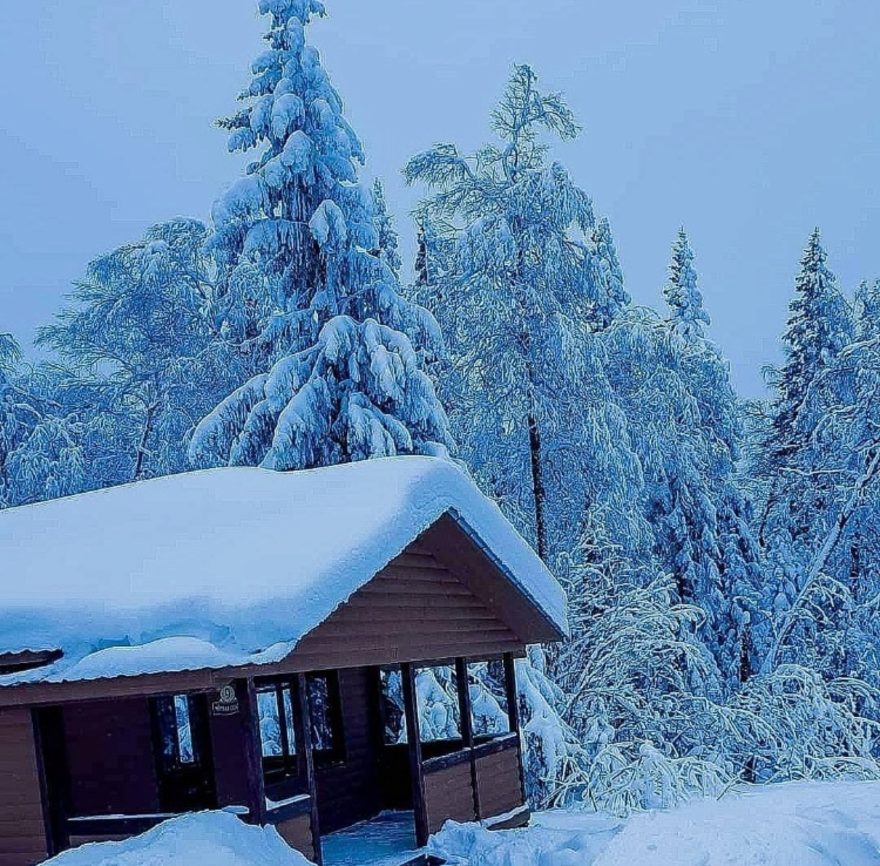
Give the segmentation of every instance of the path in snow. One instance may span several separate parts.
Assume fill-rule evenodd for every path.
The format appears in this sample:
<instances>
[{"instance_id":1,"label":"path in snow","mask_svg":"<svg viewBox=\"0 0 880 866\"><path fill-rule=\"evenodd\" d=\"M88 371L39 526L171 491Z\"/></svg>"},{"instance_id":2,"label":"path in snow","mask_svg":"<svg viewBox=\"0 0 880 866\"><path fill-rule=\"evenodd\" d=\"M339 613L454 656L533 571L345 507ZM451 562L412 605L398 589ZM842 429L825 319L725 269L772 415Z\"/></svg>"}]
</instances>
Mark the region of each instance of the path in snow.
<instances>
[{"instance_id":1,"label":"path in snow","mask_svg":"<svg viewBox=\"0 0 880 866\"><path fill-rule=\"evenodd\" d=\"M696 800L671 811L641 814L623 821L596 814L558 811L536 814L530 829L491 833L473 825L448 824L432 841L432 851L461 866L880 866L880 782L848 783L796 783L750 788L717 800Z\"/></svg>"}]
</instances>

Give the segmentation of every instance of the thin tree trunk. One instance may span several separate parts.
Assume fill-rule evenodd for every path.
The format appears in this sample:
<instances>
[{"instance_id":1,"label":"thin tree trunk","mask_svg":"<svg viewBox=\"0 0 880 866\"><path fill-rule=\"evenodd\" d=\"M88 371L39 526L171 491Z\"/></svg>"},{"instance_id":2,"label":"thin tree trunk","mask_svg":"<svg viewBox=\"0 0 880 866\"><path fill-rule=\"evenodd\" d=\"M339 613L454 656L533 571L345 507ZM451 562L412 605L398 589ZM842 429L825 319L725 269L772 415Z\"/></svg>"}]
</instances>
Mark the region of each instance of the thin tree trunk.
<instances>
[{"instance_id":1,"label":"thin tree trunk","mask_svg":"<svg viewBox=\"0 0 880 866\"><path fill-rule=\"evenodd\" d=\"M528 417L530 457L535 517L537 552L540 558L546 562L547 548L547 536L545 514L545 504L546 496L541 449L541 434L537 419L531 412Z\"/></svg>"},{"instance_id":2,"label":"thin tree trunk","mask_svg":"<svg viewBox=\"0 0 880 866\"><path fill-rule=\"evenodd\" d=\"M140 480L141 473L143 469L144 459L147 453L146 446L152 431L154 413L157 407L154 403L147 408L143 431L137 450L136 459L133 474L133 481Z\"/></svg>"}]
</instances>

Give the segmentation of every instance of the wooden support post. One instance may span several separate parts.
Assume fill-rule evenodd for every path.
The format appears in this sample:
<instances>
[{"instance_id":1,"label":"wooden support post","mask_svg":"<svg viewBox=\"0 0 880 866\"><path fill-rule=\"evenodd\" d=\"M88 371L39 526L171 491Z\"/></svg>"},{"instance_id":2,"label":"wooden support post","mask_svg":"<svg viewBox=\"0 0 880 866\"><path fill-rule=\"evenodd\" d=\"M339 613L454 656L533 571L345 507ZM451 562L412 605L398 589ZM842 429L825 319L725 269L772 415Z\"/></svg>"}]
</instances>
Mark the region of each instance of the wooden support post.
<instances>
[{"instance_id":1,"label":"wooden support post","mask_svg":"<svg viewBox=\"0 0 880 866\"><path fill-rule=\"evenodd\" d=\"M505 687L508 706L508 713L510 728L511 732L520 733L520 722L518 696L516 679L515 658L512 653L505 653L503 658L505 677Z\"/></svg>"},{"instance_id":2,"label":"wooden support post","mask_svg":"<svg viewBox=\"0 0 880 866\"><path fill-rule=\"evenodd\" d=\"M245 683L246 705L246 722L244 726L245 748L248 761L247 767L250 796L249 806L253 823L262 826L266 821L266 808L265 785L262 764L262 744L257 697L253 678L248 678Z\"/></svg>"},{"instance_id":3,"label":"wooden support post","mask_svg":"<svg viewBox=\"0 0 880 866\"><path fill-rule=\"evenodd\" d=\"M256 695L252 679L242 679L229 684L223 692L209 698L209 725L217 807L244 806L248 809L248 822L258 825L266 824L265 792L262 765L262 749Z\"/></svg>"},{"instance_id":4,"label":"wooden support post","mask_svg":"<svg viewBox=\"0 0 880 866\"><path fill-rule=\"evenodd\" d=\"M297 674L297 696L299 708L300 724L297 728L301 731L302 751L304 759L306 778L310 800L310 821L314 850L314 861L317 866L323 866L323 857L320 833L317 786L313 750L311 716L311 711L306 676L302 674Z\"/></svg>"},{"instance_id":5,"label":"wooden support post","mask_svg":"<svg viewBox=\"0 0 880 866\"><path fill-rule=\"evenodd\" d=\"M410 773L417 845L422 848L427 844L429 836L424 777L423 771L419 720L414 670L411 663L401 663L401 675L407 733Z\"/></svg>"},{"instance_id":6,"label":"wooden support post","mask_svg":"<svg viewBox=\"0 0 880 866\"><path fill-rule=\"evenodd\" d=\"M474 815L477 820L482 819L477 773L476 757L474 751L473 715L469 687L467 659L463 658L455 658L455 667L460 711L462 740L465 746L470 752L471 785L473 793Z\"/></svg>"},{"instance_id":7,"label":"wooden support post","mask_svg":"<svg viewBox=\"0 0 880 866\"><path fill-rule=\"evenodd\" d=\"M44 707L31 710L36 760L39 775L48 855L51 857L70 847L67 821L70 801L70 787L69 768L64 735L62 707Z\"/></svg>"},{"instance_id":8,"label":"wooden support post","mask_svg":"<svg viewBox=\"0 0 880 866\"><path fill-rule=\"evenodd\" d=\"M526 793L523 746L521 732L521 723L519 711L518 694L516 675L515 656L511 653L505 653L503 657L505 676L505 686L507 699L510 730L517 734L517 755L518 759L521 794L524 804L526 801Z\"/></svg>"}]
</instances>

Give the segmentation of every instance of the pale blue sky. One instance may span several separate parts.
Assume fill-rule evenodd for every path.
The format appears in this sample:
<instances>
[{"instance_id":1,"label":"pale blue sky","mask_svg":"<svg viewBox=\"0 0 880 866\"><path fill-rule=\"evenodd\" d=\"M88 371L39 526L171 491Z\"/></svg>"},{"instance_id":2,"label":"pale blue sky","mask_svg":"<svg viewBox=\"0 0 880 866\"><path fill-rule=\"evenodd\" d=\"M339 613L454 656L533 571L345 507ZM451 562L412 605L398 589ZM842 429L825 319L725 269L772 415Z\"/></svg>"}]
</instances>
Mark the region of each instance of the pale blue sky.
<instances>
[{"instance_id":1,"label":"pale blue sky","mask_svg":"<svg viewBox=\"0 0 880 866\"><path fill-rule=\"evenodd\" d=\"M639 302L658 304L672 239L680 223L690 232L714 336L731 360L735 382L745 396L761 392L760 366L775 359L800 251L814 223L822 226L832 265L849 291L861 278L880 276L880 129L878 121L880 3L875 0L616 0L327 0L331 17L310 29L369 154L369 172L383 176L408 251L411 247L410 211L416 196L402 185L399 173L408 156L438 140L453 140L470 149L485 137L487 117L513 62L531 62L547 88L564 91L584 127L583 137L555 151L612 222L629 289ZM236 176L240 162L226 153L224 136L211 122L229 110L261 42L256 0L3 0L0 9L0 330L13 330L25 343L52 314L90 257L135 237L149 224L177 214L206 218L214 196Z\"/></svg>"}]
</instances>

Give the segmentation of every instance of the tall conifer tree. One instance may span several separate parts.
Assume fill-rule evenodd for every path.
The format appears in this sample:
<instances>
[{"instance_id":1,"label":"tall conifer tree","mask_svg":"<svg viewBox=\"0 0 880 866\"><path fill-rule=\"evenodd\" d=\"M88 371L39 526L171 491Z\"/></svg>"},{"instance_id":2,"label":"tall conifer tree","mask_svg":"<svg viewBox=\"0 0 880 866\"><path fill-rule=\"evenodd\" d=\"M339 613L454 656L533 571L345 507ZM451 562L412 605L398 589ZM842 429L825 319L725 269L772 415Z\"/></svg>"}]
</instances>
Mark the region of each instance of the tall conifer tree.
<instances>
[{"instance_id":1,"label":"tall conifer tree","mask_svg":"<svg viewBox=\"0 0 880 866\"><path fill-rule=\"evenodd\" d=\"M436 323L426 311L400 297L387 216L377 225L377 203L359 183L357 166L364 158L360 142L343 115L343 103L324 70L317 51L306 43L305 27L325 10L319 0L261 0L260 10L271 18L267 49L253 64L254 79L242 95L246 107L222 124L231 131L230 149L259 152L245 175L214 205L212 249L219 265L217 314L222 328L240 342L242 352L252 357L255 375L225 399L197 427L189 448L195 465L257 464L276 469L293 469L403 453L445 454L450 441L446 418L424 366L440 339Z\"/></svg>"}]
</instances>

